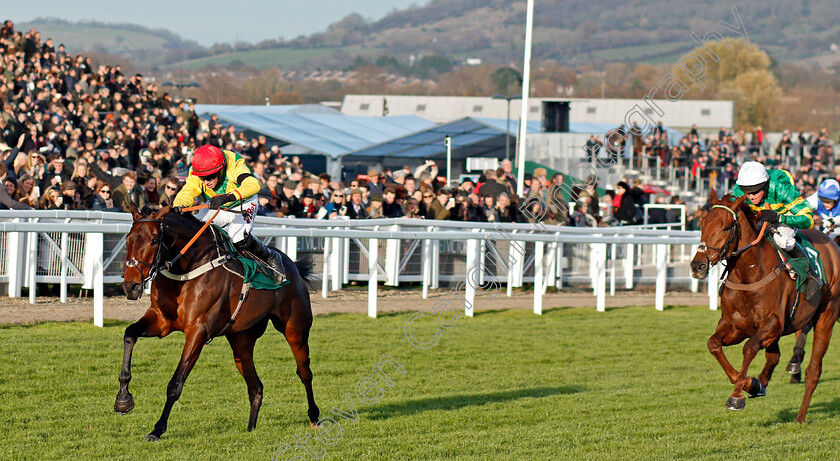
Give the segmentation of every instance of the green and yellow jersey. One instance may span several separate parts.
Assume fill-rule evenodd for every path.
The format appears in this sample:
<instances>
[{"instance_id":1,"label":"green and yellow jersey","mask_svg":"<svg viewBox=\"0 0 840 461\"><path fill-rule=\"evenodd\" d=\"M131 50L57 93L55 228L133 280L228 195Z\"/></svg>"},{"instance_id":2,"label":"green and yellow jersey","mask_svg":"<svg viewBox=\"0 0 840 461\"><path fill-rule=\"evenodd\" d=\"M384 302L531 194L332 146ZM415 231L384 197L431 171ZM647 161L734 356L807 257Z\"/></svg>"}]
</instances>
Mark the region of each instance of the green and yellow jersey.
<instances>
[{"instance_id":1,"label":"green and yellow jersey","mask_svg":"<svg viewBox=\"0 0 840 461\"><path fill-rule=\"evenodd\" d=\"M770 178L767 195L761 203L754 205L748 200L746 202L754 211L759 212L769 203L770 209L775 211L779 214L780 222L798 229L809 229L814 226L813 211L797 189L790 173L785 170L767 169ZM736 198L745 195L740 187L736 185L731 195Z\"/></svg>"}]
</instances>

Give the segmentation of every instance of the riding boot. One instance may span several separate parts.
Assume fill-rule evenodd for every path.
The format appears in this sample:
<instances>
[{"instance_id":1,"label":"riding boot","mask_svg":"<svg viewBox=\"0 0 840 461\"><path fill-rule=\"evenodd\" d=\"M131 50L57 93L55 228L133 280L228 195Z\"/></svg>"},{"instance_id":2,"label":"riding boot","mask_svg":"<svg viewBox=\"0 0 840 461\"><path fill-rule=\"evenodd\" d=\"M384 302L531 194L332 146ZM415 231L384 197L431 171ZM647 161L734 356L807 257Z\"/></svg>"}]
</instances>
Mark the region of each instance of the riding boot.
<instances>
[{"instance_id":1,"label":"riding boot","mask_svg":"<svg viewBox=\"0 0 840 461\"><path fill-rule=\"evenodd\" d=\"M267 265L272 273L274 281L277 285L281 285L286 279L285 271L280 254L267 247L258 239L247 233L245 239L235 244L237 251L247 251L251 253Z\"/></svg>"},{"instance_id":2,"label":"riding boot","mask_svg":"<svg viewBox=\"0 0 840 461\"><path fill-rule=\"evenodd\" d=\"M805 296L806 294L806 300L811 300L823 285L822 281L818 274L814 270L810 263L807 276ZM793 249L788 252L791 258L808 258L804 250L799 243L796 243Z\"/></svg>"}]
</instances>

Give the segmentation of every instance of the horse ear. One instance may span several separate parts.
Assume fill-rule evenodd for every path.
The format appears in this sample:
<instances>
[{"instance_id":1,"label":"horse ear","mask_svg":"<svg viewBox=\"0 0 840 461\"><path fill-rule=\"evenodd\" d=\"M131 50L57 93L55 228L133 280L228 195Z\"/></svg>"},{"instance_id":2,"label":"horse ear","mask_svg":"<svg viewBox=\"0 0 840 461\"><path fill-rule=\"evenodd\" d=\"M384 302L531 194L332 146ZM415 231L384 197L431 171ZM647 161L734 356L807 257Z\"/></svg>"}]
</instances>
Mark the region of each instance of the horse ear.
<instances>
[{"instance_id":1,"label":"horse ear","mask_svg":"<svg viewBox=\"0 0 840 461\"><path fill-rule=\"evenodd\" d=\"M732 207L733 210L738 210L745 201L747 199L747 195L742 195L735 200Z\"/></svg>"},{"instance_id":2,"label":"horse ear","mask_svg":"<svg viewBox=\"0 0 840 461\"><path fill-rule=\"evenodd\" d=\"M716 192L714 188L711 188L710 193L710 201L714 204L718 202L718 198Z\"/></svg>"},{"instance_id":3,"label":"horse ear","mask_svg":"<svg viewBox=\"0 0 840 461\"><path fill-rule=\"evenodd\" d=\"M169 204L159 210L155 215L156 220L157 219L161 219L166 215L168 214L171 209L171 204Z\"/></svg>"},{"instance_id":4,"label":"horse ear","mask_svg":"<svg viewBox=\"0 0 840 461\"><path fill-rule=\"evenodd\" d=\"M142 216L136 206L133 202L130 202L130 211L133 216L133 219L136 220L142 219Z\"/></svg>"}]
</instances>

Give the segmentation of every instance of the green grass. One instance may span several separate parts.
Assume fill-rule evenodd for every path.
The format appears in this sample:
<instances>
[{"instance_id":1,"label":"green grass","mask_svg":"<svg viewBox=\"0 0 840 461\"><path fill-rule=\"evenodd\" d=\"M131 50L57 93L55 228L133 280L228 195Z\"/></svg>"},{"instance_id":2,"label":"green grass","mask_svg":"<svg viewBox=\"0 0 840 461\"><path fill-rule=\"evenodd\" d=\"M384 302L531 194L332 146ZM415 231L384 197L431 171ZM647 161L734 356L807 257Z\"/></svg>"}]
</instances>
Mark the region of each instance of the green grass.
<instances>
[{"instance_id":1,"label":"green grass","mask_svg":"<svg viewBox=\"0 0 840 461\"><path fill-rule=\"evenodd\" d=\"M192 69L202 67L206 65L227 65L235 61L239 61L245 64L261 69L268 67L282 67L293 66L307 60L323 56L327 56L340 51L345 52L351 56L359 55L370 57L377 51L373 50L353 47L343 48L307 48L303 49L281 48L236 52L181 62L182 67Z\"/></svg>"},{"instance_id":2,"label":"green grass","mask_svg":"<svg viewBox=\"0 0 840 461\"><path fill-rule=\"evenodd\" d=\"M690 42L674 42L668 43L642 45L610 48L598 50L591 53L594 57L612 61L641 61L648 62L655 60L666 58L676 61L677 58L691 50L696 45Z\"/></svg>"},{"instance_id":3,"label":"green grass","mask_svg":"<svg viewBox=\"0 0 840 461\"><path fill-rule=\"evenodd\" d=\"M49 23L24 23L19 25L16 24L16 29L26 32L30 28L34 28L41 33L42 41L52 37L56 50L61 42L65 45L71 53L77 53L81 50L89 50L96 44L102 45L112 52L135 50L148 50L161 49L168 41L151 33L122 29L118 27L98 27Z\"/></svg>"},{"instance_id":4,"label":"green grass","mask_svg":"<svg viewBox=\"0 0 840 461\"><path fill-rule=\"evenodd\" d=\"M410 346L403 336L406 313L371 319L361 315L317 316L311 342L316 399L325 417L332 407L348 408L344 398L384 355L393 355L407 370L406 374L390 373L395 383L377 404L364 405L353 395L359 422L338 419L343 438L331 447L313 442L330 459L785 459L835 459L840 407L840 357L836 341L830 348L806 426L794 423L804 386L788 384L783 368L793 346L790 337L783 340L783 361L764 399L748 400L746 410L731 413L722 407L732 388L704 345L719 316L703 307L672 308L660 313L648 306L597 312L593 309L551 309L542 318L526 311L479 312L475 319L464 318L443 333L437 346L423 351ZM282 336L271 329L258 343L255 357L266 392L257 430L246 433L248 406L244 382L236 371L225 339L218 339L206 347L177 404L160 443L148 443L143 440L159 416L165 397L165 387L179 358L184 336L176 333L165 339L141 339L135 350L131 388L137 406L130 415L117 415L112 408L117 389L125 323L108 322L102 330L84 322L0 327L0 423L7 434L0 442L0 459L269 459L279 446L309 434L303 388L295 374L292 356ZM415 322L415 337L429 338L433 325L428 315ZM739 357L740 346L729 349L730 359ZM760 354L755 370L764 364Z\"/></svg>"}]
</instances>

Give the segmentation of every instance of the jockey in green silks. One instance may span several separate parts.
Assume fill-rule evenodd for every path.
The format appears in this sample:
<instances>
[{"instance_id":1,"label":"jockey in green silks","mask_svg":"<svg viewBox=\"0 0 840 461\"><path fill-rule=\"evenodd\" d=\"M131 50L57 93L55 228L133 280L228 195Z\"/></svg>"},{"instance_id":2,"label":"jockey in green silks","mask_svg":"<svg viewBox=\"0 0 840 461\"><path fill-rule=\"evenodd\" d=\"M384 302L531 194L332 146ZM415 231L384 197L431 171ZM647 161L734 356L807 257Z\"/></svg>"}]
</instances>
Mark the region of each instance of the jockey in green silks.
<instances>
[{"instance_id":1,"label":"jockey in green silks","mask_svg":"<svg viewBox=\"0 0 840 461\"><path fill-rule=\"evenodd\" d=\"M732 197L747 196L747 202L751 209L760 213L759 225L766 221L770 227L773 241L793 258L808 258L803 249L795 240L795 229L811 229L814 224L813 212L807 202L797 190L790 173L784 170L767 170L760 162L748 161L741 166ZM811 267L808 272L808 279L806 287L806 298L810 300L823 283ZM769 209L763 208L769 203Z\"/></svg>"}]
</instances>

